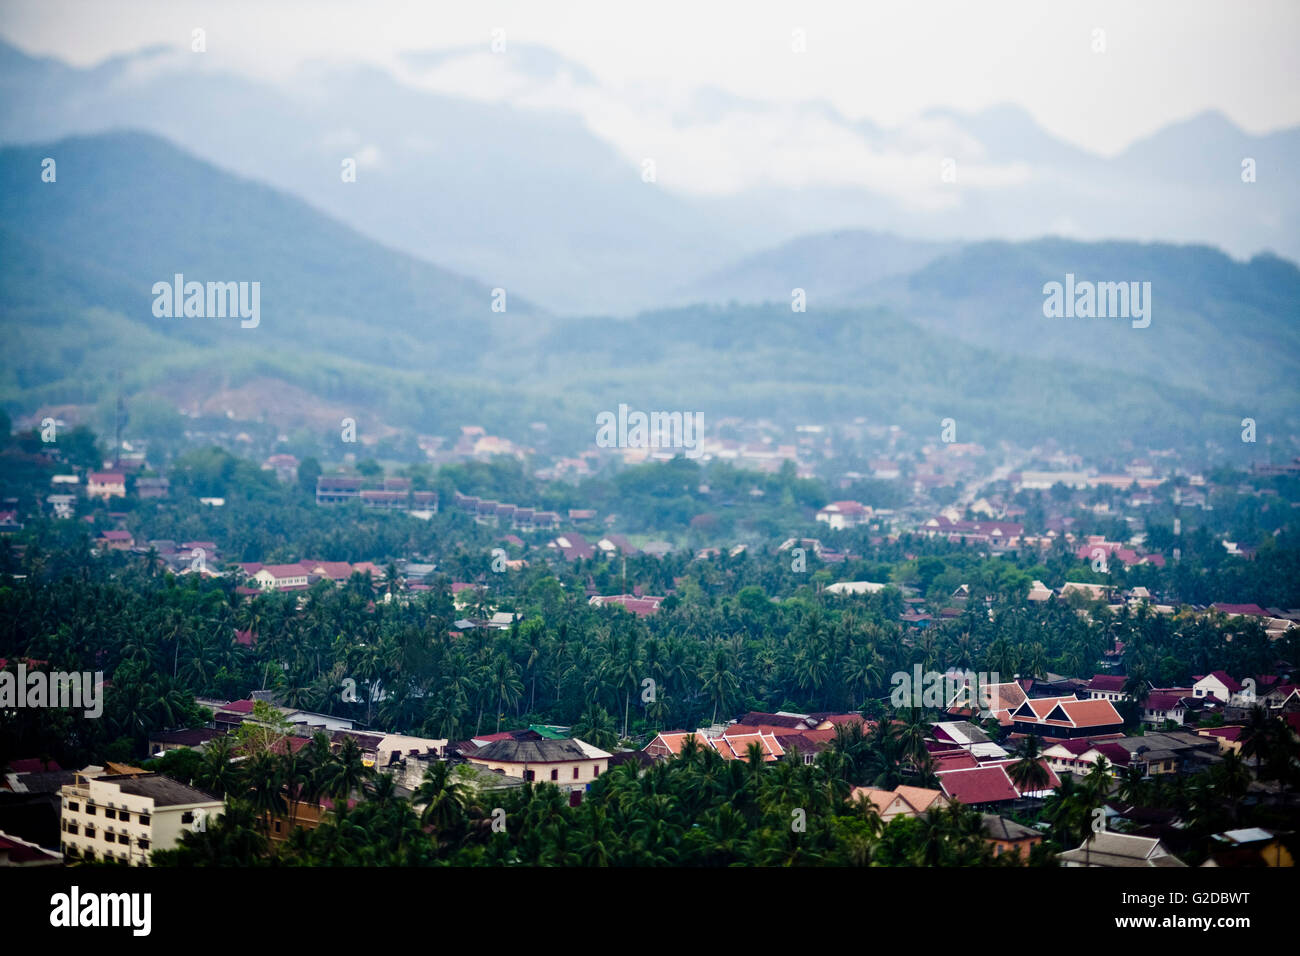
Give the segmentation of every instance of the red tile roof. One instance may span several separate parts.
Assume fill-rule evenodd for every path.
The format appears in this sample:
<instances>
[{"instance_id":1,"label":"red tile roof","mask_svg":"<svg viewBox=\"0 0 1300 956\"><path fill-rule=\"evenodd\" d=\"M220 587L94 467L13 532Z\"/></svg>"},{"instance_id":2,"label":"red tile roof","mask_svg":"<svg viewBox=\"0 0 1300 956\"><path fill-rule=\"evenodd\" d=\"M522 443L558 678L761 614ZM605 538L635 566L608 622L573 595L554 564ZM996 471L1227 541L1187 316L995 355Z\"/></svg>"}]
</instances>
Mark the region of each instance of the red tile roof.
<instances>
[{"instance_id":1,"label":"red tile roof","mask_svg":"<svg viewBox=\"0 0 1300 956\"><path fill-rule=\"evenodd\" d=\"M1015 800L1020 796L1001 765L946 771L937 776L945 794L952 799L968 804L980 804Z\"/></svg>"},{"instance_id":2,"label":"red tile roof","mask_svg":"<svg viewBox=\"0 0 1300 956\"><path fill-rule=\"evenodd\" d=\"M1215 603L1211 605L1212 609L1228 615L1268 616L1266 611L1256 604L1241 604Z\"/></svg>"},{"instance_id":3,"label":"red tile roof","mask_svg":"<svg viewBox=\"0 0 1300 956\"><path fill-rule=\"evenodd\" d=\"M9 761L8 765L11 772L19 774L33 772L58 772L62 770L61 766L55 761L51 760L47 763L38 758L22 758Z\"/></svg>"},{"instance_id":4,"label":"red tile roof","mask_svg":"<svg viewBox=\"0 0 1300 956\"><path fill-rule=\"evenodd\" d=\"M1088 691L1094 690L1104 692L1122 692L1127 677L1120 675L1106 675L1098 674L1093 677L1087 686Z\"/></svg>"}]
</instances>

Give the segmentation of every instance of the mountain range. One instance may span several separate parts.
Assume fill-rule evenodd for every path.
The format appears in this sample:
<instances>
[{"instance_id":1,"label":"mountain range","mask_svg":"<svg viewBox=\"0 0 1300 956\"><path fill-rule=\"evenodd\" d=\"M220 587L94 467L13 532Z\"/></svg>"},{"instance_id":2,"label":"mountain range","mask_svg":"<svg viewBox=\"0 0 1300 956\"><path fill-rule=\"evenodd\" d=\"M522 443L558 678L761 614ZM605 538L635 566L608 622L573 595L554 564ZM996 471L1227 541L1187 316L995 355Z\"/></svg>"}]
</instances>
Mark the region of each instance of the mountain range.
<instances>
[{"instance_id":1,"label":"mountain range","mask_svg":"<svg viewBox=\"0 0 1300 956\"><path fill-rule=\"evenodd\" d=\"M429 434L449 435L472 423L527 442L534 422L547 422L562 449L590 443L596 414L625 402L635 408L703 411L707 422L731 414L793 422L865 420L936 432L940 418L956 418L962 440L1021 444L1049 437L1098 448L1129 440L1150 447L1180 443L1231 445L1245 416L1257 418L1262 435L1294 435L1300 271L1290 261L1264 254L1243 263L1205 246L1062 240L926 242L867 232L811 236L703 277L689 304L619 316L559 317L511 291L506 312L492 311L493 288L378 243L298 198L215 166L158 137L138 132L111 132L0 150L0 285L9 349L0 384L0 403L27 415L40 405L104 405L118 387L189 408L337 436L339 415ZM1152 282L1152 322L1146 329L1104 319L1048 319L1043 312L1043 285L1071 273L1093 280ZM260 281L261 323L250 330L229 319L157 317L151 289L179 272L196 281ZM792 310L789 288L800 282L807 311ZM57 181L41 180L45 157L57 158Z\"/></svg>"},{"instance_id":2,"label":"mountain range","mask_svg":"<svg viewBox=\"0 0 1300 956\"><path fill-rule=\"evenodd\" d=\"M632 315L646 309L730 295L712 279L788 242L825 233L863 230L910 237L926 248L985 239L1024 240L1047 236L1211 244L1240 259L1265 251L1300 259L1300 183L1286 173L1300 161L1300 129L1251 136L1214 112L1173 123L1109 158L1053 138L1021 109L1005 105L971 115L936 109L894 129L847 118L826 103L772 104L705 89L674 105L673 121L655 126L658 179L646 183L637 128L602 118L637 114L638 101L549 50L513 45L505 56L470 48L407 54L398 73L355 63L311 63L277 84L213 68L189 52L156 46L81 69L0 43L0 143L31 143L128 128L154 133L225 169L295 196L384 245L532 301L556 315ZM900 262L861 261L860 287L916 264L911 252ZM494 99L466 94L474 85L451 81L471 69L511 91ZM822 181L798 181L800 155L834 172ZM796 140L760 163L753 156L773 146L763 135ZM357 161L356 182L341 181L344 159ZM1255 182L1243 182L1242 161L1254 159ZM725 144L709 158L692 144ZM940 178L945 159L954 160L952 183Z\"/></svg>"}]
</instances>

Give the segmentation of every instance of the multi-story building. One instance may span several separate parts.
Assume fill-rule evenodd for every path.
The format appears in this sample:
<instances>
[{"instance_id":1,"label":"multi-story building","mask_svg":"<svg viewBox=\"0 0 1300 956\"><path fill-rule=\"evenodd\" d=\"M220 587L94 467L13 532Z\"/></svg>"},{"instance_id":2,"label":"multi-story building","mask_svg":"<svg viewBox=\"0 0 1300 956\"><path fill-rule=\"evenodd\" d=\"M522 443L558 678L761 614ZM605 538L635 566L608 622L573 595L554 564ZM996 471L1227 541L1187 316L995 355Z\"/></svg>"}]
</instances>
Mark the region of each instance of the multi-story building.
<instances>
[{"instance_id":1,"label":"multi-story building","mask_svg":"<svg viewBox=\"0 0 1300 956\"><path fill-rule=\"evenodd\" d=\"M164 775L127 768L129 772L115 773L100 767L89 767L76 774L75 781L62 787L61 840L63 852L67 858L120 861L139 866L147 865L155 850L174 848L183 832L201 828L222 813L223 801L203 791L190 787Z\"/></svg>"},{"instance_id":2,"label":"multi-story building","mask_svg":"<svg viewBox=\"0 0 1300 956\"><path fill-rule=\"evenodd\" d=\"M112 497L126 497L125 476L118 472L90 472L87 477L87 495L91 497L101 497L106 500Z\"/></svg>"}]
</instances>

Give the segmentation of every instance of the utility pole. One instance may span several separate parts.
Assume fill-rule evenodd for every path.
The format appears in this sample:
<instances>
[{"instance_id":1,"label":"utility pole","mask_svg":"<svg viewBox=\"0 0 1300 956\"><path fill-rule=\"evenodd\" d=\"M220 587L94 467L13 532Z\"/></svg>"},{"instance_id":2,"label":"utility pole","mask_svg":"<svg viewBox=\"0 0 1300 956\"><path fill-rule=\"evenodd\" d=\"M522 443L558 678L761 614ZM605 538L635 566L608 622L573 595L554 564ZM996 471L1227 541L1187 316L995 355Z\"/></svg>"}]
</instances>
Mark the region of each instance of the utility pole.
<instances>
[{"instance_id":1,"label":"utility pole","mask_svg":"<svg viewBox=\"0 0 1300 956\"><path fill-rule=\"evenodd\" d=\"M113 468L117 467L119 463L121 446L121 430L124 407L121 392L121 373L119 368L115 373L114 433L115 439L113 454Z\"/></svg>"}]
</instances>

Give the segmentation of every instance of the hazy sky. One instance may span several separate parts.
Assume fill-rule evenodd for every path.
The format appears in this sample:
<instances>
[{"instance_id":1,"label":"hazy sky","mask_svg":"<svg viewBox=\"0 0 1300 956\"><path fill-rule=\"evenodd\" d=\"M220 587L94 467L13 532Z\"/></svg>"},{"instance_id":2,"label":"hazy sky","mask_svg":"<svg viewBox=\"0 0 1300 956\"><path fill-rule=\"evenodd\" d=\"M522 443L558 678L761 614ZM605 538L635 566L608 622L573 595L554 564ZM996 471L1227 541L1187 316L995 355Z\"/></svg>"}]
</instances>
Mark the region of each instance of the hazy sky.
<instances>
[{"instance_id":1,"label":"hazy sky","mask_svg":"<svg viewBox=\"0 0 1300 956\"><path fill-rule=\"evenodd\" d=\"M768 101L826 100L847 116L894 126L936 105L968 111L1004 102L1022 105L1051 134L1106 155L1168 123L1217 108L1246 130L1259 133L1299 123L1300 1L1284 0L1243 4L1191 0L1075 3L1052 0L1021 2L764 2L565 0L561 2L339 2L335 0L133 0L0 0L0 35L26 50L85 65L156 42L188 47L193 27L207 30L209 66L275 76L310 58L353 59L397 66L400 52L490 44L494 28L504 29L508 45L542 45L582 65L618 94L671 102L706 86ZM1093 52L1094 30L1104 30L1105 52ZM806 53L792 52L796 29L805 37Z\"/></svg>"}]
</instances>

